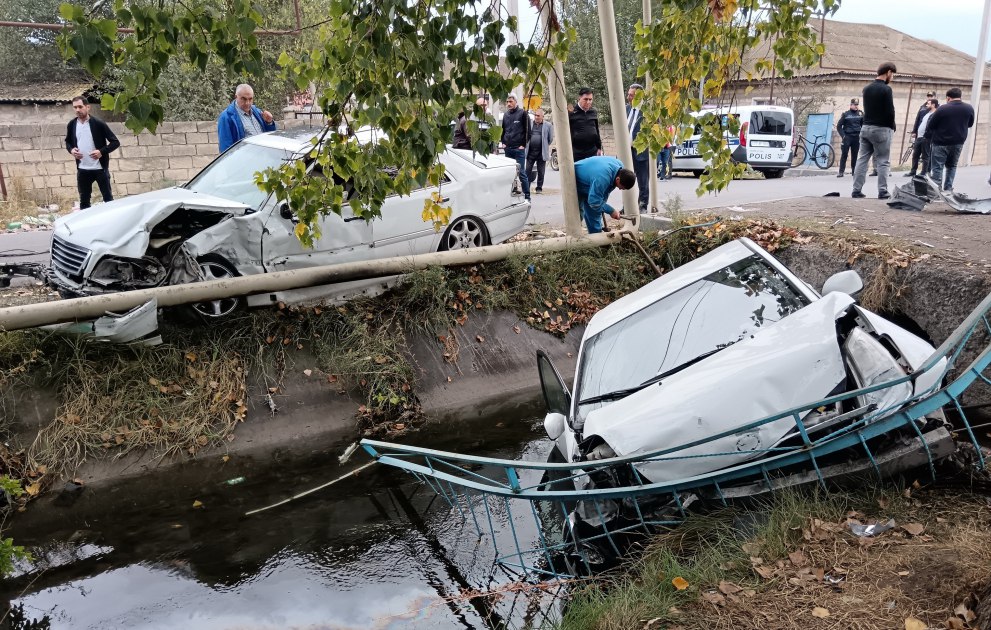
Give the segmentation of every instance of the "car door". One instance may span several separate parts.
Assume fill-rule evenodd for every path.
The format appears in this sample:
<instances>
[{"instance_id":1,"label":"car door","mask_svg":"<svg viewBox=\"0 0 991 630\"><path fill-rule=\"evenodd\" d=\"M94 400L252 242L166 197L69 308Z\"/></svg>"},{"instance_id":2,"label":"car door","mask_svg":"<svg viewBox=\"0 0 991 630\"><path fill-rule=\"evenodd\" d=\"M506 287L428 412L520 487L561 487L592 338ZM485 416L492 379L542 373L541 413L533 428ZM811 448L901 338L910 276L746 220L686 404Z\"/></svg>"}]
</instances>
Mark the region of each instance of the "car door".
<instances>
[{"instance_id":1,"label":"car door","mask_svg":"<svg viewBox=\"0 0 991 630\"><path fill-rule=\"evenodd\" d=\"M403 196L394 195L387 198L382 208L382 216L372 221L374 253L376 257L408 256L426 253L434 251L439 235L431 221L425 221L422 216L425 201L436 191L441 190L441 203L450 206L452 210L451 217L453 221L460 206L458 202L460 185L446 174L441 188L430 186L412 191L409 195Z\"/></svg>"},{"instance_id":2,"label":"car door","mask_svg":"<svg viewBox=\"0 0 991 630\"><path fill-rule=\"evenodd\" d=\"M320 236L315 240L312 248L305 247L296 236L295 228L298 221L294 213L280 204L273 212L266 223L262 238L262 255L266 271L278 271L365 260L375 257L372 248L372 224L355 216L348 205L343 206L341 216L330 211L318 221Z\"/></svg>"}]
</instances>

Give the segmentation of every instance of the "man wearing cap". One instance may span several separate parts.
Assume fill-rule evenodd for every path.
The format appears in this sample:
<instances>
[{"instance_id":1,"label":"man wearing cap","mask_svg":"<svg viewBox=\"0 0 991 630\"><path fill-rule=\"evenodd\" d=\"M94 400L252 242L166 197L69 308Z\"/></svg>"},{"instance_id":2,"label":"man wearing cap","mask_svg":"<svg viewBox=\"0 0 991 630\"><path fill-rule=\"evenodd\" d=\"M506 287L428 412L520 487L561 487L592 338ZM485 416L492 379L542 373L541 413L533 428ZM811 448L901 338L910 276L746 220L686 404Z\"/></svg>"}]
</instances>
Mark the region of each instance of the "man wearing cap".
<instances>
[{"instance_id":1,"label":"man wearing cap","mask_svg":"<svg viewBox=\"0 0 991 630\"><path fill-rule=\"evenodd\" d=\"M922 133L920 133L920 125L922 121L930 111L930 102L936 95L931 89L926 95L926 100L919 108L910 136L910 141L912 144L911 170L903 176L908 177L916 176L920 158L922 153L923 143Z\"/></svg>"},{"instance_id":2,"label":"man wearing cap","mask_svg":"<svg viewBox=\"0 0 991 630\"><path fill-rule=\"evenodd\" d=\"M518 101L515 94L509 94L506 99L507 109L503 115L502 122L502 133L500 146L504 148L505 156L516 161L519 168L519 176L525 199L529 201L531 196L528 175L525 168L526 146L530 138L530 120L526 112L518 106Z\"/></svg>"},{"instance_id":3,"label":"man wearing cap","mask_svg":"<svg viewBox=\"0 0 991 630\"><path fill-rule=\"evenodd\" d=\"M842 114L837 124L837 130L840 134L842 145L838 177L843 177L849 152L851 158L850 169L852 173L856 166L860 140L860 135L863 122L863 115L859 108L859 98L852 98L849 109Z\"/></svg>"}]
</instances>

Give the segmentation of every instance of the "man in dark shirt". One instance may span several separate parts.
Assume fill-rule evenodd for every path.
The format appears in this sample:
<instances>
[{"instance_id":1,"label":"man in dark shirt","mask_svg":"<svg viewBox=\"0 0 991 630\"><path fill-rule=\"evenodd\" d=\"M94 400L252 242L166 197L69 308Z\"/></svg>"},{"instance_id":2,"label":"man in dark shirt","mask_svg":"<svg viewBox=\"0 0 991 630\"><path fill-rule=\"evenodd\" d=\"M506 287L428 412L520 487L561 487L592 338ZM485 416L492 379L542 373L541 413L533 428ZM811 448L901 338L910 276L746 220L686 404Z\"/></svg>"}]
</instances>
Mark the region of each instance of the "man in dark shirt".
<instances>
[{"instance_id":1,"label":"man in dark shirt","mask_svg":"<svg viewBox=\"0 0 991 630\"><path fill-rule=\"evenodd\" d=\"M637 152L636 148L632 150L633 164L638 186L638 206L641 213L646 212L649 201L649 156L647 151ZM627 90L627 105L626 109L628 129L631 135L631 146L636 139L640 131L643 117L641 110L633 105L637 93L643 90L643 86L635 82Z\"/></svg>"},{"instance_id":2,"label":"man in dark shirt","mask_svg":"<svg viewBox=\"0 0 991 630\"><path fill-rule=\"evenodd\" d=\"M973 126L975 118L973 106L962 102L962 91L958 88L950 88L947 92L947 102L936 110L929 119L924 136L931 141L931 178L946 192L952 192L958 161L968 134L968 129ZM943 178L945 166L945 183Z\"/></svg>"},{"instance_id":3,"label":"man in dark shirt","mask_svg":"<svg viewBox=\"0 0 991 630\"><path fill-rule=\"evenodd\" d=\"M860 136L859 156L854 172L852 198L863 198L862 188L866 180L868 164L873 155L879 175L878 180L878 199L889 199L888 186L888 179L890 168L890 151L892 139L896 127L893 95L889 83L896 71L895 64L886 61L878 69L876 80L863 89L864 118Z\"/></svg>"},{"instance_id":4,"label":"man in dark shirt","mask_svg":"<svg viewBox=\"0 0 991 630\"><path fill-rule=\"evenodd\" d=\"M575 162L592 156L602 155L602 143L599 130L597 111L592 107L593 97L593 91L586 87L579 90L579 98L575 107L569 113L569 124L572 141L573 156Z\"/></svg>"},{"instance_id":5,"label":"man in dark shirt","mask_svg":"<svg viewBox=\"0 0 991 630\"><path fill-rule=\"evenodd\" d=\"M503 114L502 127L501 146L505 147L505 156L516 161L518 165L521 184L525 199L529 201L531 197L528 175L525 167L526 147L530 138L530 121L527 112L518 106L517 98L513 93L506 98L507 111Z\"/></svg>"},{"instance_id":6,"label":"man in dark shirt","mask_svg":"<svg viewBox=\"0 0 991 630\"><path fill-rule=\"evenodd\" d=\"M850 108L842 114L837 125L837 130L841 136L842 146L838 177L843 177L849 152L851 159L851 172L855 171L858 155L861 129L863 124L863 114L859 109L859 99L855 98L850 101Z\"/></svg>"},{"instance_id":7,"label":"man in dark shirt","mask_svg":"<svg viewBox=\"0 0 991 630\"><path fill-rule=\"evenodd\" d=\"M930 100L934 98L935 94L932 90L927 92L927 100L920 106L912 129L910 135L910 141L912 144L911 169L903 176L908 177L916 176L919 163L925 143L921 133L919 133L919 128L924 117L930 113Z\"/></svg>"}]
</instances>

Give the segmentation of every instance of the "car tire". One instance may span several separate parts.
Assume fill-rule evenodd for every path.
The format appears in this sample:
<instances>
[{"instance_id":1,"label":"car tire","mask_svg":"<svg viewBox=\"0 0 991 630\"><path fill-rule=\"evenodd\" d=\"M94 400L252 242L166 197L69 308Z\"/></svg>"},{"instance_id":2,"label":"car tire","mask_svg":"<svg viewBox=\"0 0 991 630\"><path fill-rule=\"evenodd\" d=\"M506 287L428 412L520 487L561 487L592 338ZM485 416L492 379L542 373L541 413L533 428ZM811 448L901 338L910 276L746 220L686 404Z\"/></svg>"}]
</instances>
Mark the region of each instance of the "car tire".
<instances>
[{"instance_id":1,"label":"car tire","mask_svg":"<svg viewBox=\"0 0 991 630\"><path fill-rule=\"evenodd\" d=\"M440 243L439 251L446 251L462 249L467 249L489 245L489 237L484 224L481 220L470 216L462 216L456 218L445 231Z\"/></svg>"},{"instance_id":2,"label":"car tire","mask_svg":"<svg viewBox=\"0 0 991 630\"><path fill-rule=\"evenodd\" d=\"M244 296L237 296L213 301L186 305L182 307L183 314L197 322L218 323L226 321L242 312L246 307L246 302ZM240 276L228 261L218 256L205 256L196 260L206 280L223 279L236 277Z\"/></svg>"},{"instance_id":3,"label":"car tire","mask_svg":"<svg viewBox=\"0 0 991 630\"><path fill-rule=\"evenodd\" d=\"M699 178L703 175L704 171L705 170L701 170L697 169L696 170L692 170L693 177L698 178Z\"/></svg>"},{"instance_id":4,"label":"car tire","mask_svg":"<svg viewBox=\"0 0 991 630\"><path fill-rule=\"evenodd\" d=\"M559 171L560 169L557 150L556 149L552 149L550 154L550 158L549 162L551 167L554 171Z\"/></svg>"},{"instance_id":5,"label":"car tire","mask_svg":"<svg viewBox=\"0 0 991 630\"><path fill-rule=\"evenodd\" d=\"M785 169L759 169L766 179L776 179L781 178L784 174Z\"/></svg>"}]
</instances>

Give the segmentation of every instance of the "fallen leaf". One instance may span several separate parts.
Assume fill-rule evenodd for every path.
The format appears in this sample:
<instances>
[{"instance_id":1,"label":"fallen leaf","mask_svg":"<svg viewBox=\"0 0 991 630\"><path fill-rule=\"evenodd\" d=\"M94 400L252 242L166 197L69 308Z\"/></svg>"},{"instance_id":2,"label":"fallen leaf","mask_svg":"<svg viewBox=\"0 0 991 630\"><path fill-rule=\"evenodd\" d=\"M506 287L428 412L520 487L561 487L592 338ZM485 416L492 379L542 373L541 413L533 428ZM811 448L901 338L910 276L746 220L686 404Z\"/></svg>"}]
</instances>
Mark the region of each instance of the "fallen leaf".
<instances>
[{"instance_id":1,"label":"fallen leaf","mask_svg":"<svg viewBox=\"0 0 991 630\"><path fill-rule=\"evenodd\" d=\"M41 487L40 482L35 482L30 484L25 488L25 492L30 496L36 496L39 494Z\"/></svg>"},{"instance_id":2,"label":"fallen leaf","mask_svg":"<svg viewBox=\"0 0 991 630\"><path fill-rule=\"evenodd\" d=\"M394 428L400 431L405 429L406 427L407 426L403 423L397 423Z\"/></svg>"},{"instance_id":3,"label":"fallen leaf","mask_svg":"<svg viewBox=\"0 0 991 630\"><path fill-rule=\"evenodd\" d=\"M753 568L762 578L767 579L771 579L774 575L774 570L772 567L762 566L758 566Z\"/></svg>"},{"instance_id":4,"label":"fallen leaf","mask_svg":"<svg viewBox=\"0 0 991 630\"><path fill-rule=\"evenodd\" d=\"M204 504L200 501L198 500L194 500L192 507L195 509L203 508Z\"/></svg>"},{"instance_id":5,"label":"fallen leaf","mask_svg":"<svg viewBox=\"0 0 991 630\"><path fill-rule=\"evenodd\" d=\"M229 461L230 460L230 456L229 455L225 455L222 457L222 461L225 463Z\"/></svg>"},{"instance_id":6,"label":"fallen leaf","mask_svg":"<svg viewBox=\"0 0 991 630\"><path fill-rule=\"evenodd\" d=\"M186 352L185 357L188 361L193 362L197 361L197 356L195 353L191 352Z\"/></svg>"},{"instance_id":7,"label":"fallen leaf","mask_svg":"<svg viewBox=\"0 0 991 630\"><path fill-rule=\"evenodd\" d=\"M711 591L706 592L702 593L701 597L706 601L715 605L720 606L725 605L725 597L721 594L717 592Z\"/></svg>"},{"instance_id":8,"label":"fallen leaf","mask_svg":"<svg viewBox=\"0 0 991 630\"><path fill-rule=\"evenodd\" d=\"M479 343L484 343L485 339L482 335L478 335L477 334L476 339Z\"/></svg>"},{"instance_id":9,"label":"fallen leaf","mask_svg":"<svg viewBox=\"0 0 991 630\"><path fill-rule=\"evenodd\" d=\"M901 571L897 572L897 575L902 577L910 575L910 571L904 570L905 571Z\"/></svg>"},{"instance_id":10,"label":"fallen leaf","mask_svg":"<svg viewBox=\"0 0 991 630\"><path fill-rule=\"evenodd\" d=\"M521 330L520 326L516 325L514 325L513 328L514 333L516 334L520 334Z\"/></svg>"},{"instance_id":11,"label":"fallen leaf","mask_svg":"<svg viewBox=\"0 0 991 630\"><path fill-rule=\"evenodd\" d=\"M303 372L303 374L307 377L311 376L312 372L312 369L304 369Z\"/></svg>"},{"instance_id":12,"label":"fallen leaf","mask_svg":"<svg viewBox=\"0 0 991 630\"><path fill-rule=\"evenodd\" d=\"M957 617L951 617L946 620L945 625L947 629L954 630L965 630L966 624L962 620Z\"/></svg>"},{"instance_id":13,"label":"fallen leaf","mask_svg":"<svg viewBox=\"0 0 991 630\"><path fill-rule=\"evenodd\" d=\"M148 383L153 386L158 386L160 383L160 381L154 378L149 378Z\"/></svg>"},{"instance_id":14,"label":"fallen leaf","mask_svg":"<svg viewBox=\"0 0 991 630\"><path fill-rule=\"evenodd\" d=\"M718 586L718 590L725 595L730 595L738 593L742 591L742 588L730 582L724 581L720 581Z\"/></svg>"},{"instance_id":15,"label":"fallen leaf","mask_svg":"<svg viewBox=\"0 0 991 630\"><path fill-rule=\"evenodd\" d=\"M826 618L830 616L830 613L828 609L821 607L814 607L811 613L813 617L820 618Z\"/></svg>"},{"instance_id":16,"label":"fallen leaf","mask_svg":"<svg viewBox=\"0 0 991 630\"><path fill-rule=\"evenodd\" d=\"M790 552L788 555L790 561L797 567L802 566L806 563L806 559L803 552L799 550L799 551Z\"/></svg>"},{"instance_id":17,"label":"fallen leaf","mask_svg":"<svg viewBox=\"0 0 991 630\"><path fill-rule=\"evenodd\" d=\"M679 576L672 579L672 583L675 588L680 591L689 588L689 583L685 579Z\"/></svg>"},{"instance_id":18,"label":"fallen leaf","mask_svg":"<svg viewBox=\"0 0 991 630\"><path fill-rule=\"evenodd\" d=\"M928 625L922 621L914 617L906 618L904 624L905 630L927 630Z\"/></svg>"},{"instance_id":19,"label":"fallen leaf","mask_svg":"<svg viewBox=\"0 0 991 630\"><path fill-rule=\"evenodd\" d=\"M209 439L204 435L199 435L196 440L197 444L201 446L205 446L209 443Z\"/></svg>"},{"instance_id":20,"label":"fallen leaf","mask_svg":"<svg viewBox=\"0 0 991 630\"><path fill-rule=\"evenodd\" d=\"M332 374L327 377L327 381L330 383L334 383L338 381L338 376L333 374Z\"/></svg>"},{"instance_id":21,"label":"fallen leaf","mask_svg":"<svg viewBox=\"0 0 991 630\"><path fill-rule=\"evenodd\" d=\"M913 536L918 536L922 534L925 530L924 525L917 523L910 523L902 526L902 529L908 533Z\"/></svg>"}]
</instances>

